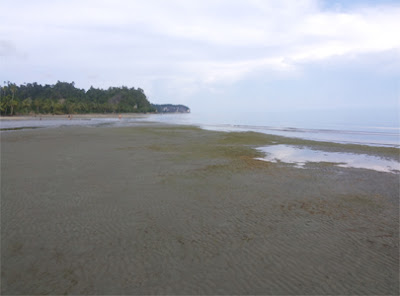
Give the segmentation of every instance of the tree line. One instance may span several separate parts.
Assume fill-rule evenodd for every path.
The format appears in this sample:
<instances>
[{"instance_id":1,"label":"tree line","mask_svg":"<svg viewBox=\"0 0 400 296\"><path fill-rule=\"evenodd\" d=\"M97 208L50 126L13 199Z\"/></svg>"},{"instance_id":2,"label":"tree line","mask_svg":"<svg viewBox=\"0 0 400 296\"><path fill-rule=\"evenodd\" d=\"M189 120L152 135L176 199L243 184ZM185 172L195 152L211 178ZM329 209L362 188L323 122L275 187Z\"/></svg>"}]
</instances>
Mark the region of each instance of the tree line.
<instances>
[{"instance_id":1,"label":"tree line","mask_svg":"<svg viewBox=\"0 0 400 296\"><path fill-rule=\"evenodd\" d=\"M152 105L156 110L157 113L190 113L190 109L187 106L179 104L180 105L168 104L152 104Z\"/></svg>"},{"instance_id":2,"label":"tree line","mask_svg":"<svg viewBox=\"0 0 400 296\"><path fill-rule=\"evenodd\" d=\"M125 113L129 112L138 113L156 112L156 110L147 99L147 98L142 88L129 88L125 86L119 87L111 87L105 90L92 87L86 91L83 89L76 88L74 82L70 83L57 81L55 85L42 85L35 82L19 85L9 82L4 82L4 86L0 87L0 115L39 114L63 114L86 113Z\"/></svg>"}]
</instances>

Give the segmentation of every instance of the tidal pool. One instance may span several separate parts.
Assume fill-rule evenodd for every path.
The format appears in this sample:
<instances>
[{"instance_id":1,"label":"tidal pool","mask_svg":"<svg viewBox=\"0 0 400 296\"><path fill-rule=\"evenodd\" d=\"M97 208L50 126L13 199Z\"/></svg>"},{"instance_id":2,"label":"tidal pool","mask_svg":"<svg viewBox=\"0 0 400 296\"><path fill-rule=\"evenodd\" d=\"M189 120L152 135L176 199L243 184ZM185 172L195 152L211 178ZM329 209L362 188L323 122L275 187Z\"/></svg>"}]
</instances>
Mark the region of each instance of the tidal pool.
<instances>
[{"instance_id":1,"label":"tidal pool","mask_svg":"<svg viewBox=\"0 0 400 296\"><path fill-rule=\"evenodd\" d=\"M377 156L373 156L365 154L359 154L339 152L329 152L288 145L271 145L273 146L260 147L256 149L264 153L266 157L258 158L257 159L270 162L278 162L291 163L298 167L304 167L307 163L318 162L328 162L340 167L347 167L368 169L385 172L396 173L400 173L400 163L396 161L383 158Z\"/></svg>"}]
</instances>

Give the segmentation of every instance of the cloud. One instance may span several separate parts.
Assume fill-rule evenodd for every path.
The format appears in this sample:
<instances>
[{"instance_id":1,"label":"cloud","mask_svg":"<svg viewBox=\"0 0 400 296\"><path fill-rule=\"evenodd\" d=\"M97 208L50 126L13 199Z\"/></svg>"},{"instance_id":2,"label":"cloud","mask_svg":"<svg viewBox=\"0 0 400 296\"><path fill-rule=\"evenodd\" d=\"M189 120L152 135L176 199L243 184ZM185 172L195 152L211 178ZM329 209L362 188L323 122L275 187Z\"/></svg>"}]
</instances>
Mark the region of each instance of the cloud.
<instances>
[{"instance_id":1,"label":"cloud","mask_svg":"<svg viewBox=\"0 0 400 296\"><path fill-rule=\"evenodd\" d=\"M12 42L3 40L0 40L0 56L13 56L18 54L16 47Z\"/></svg>"},{"instance_id":2,"label":"cloud","mask_svg":"<svg viewBox=\"0 0 400 296\"><path fill-rule=\"evenodd\" d=\"M17 47L13 41L5 40L0 40L0 57L9 58L16 58L25 60L27 58L27 54L18 50Z\"/></svg>"},{"instance_id":3,"label":"cloud","mask_svg":"<svg viewBox=\"0 0 400 296\"><path fill-rule=\"evenodd\" d=\"M121 0L55 1L45 0L29 1L15 0L2 3L0 13L0 37L10 41L0 43L0 54L9 56L15 53L16 48L28 54L28 58L16 67L12 58L2 59L3 67L9 77L2 73L0 78L34 80L37 73L47 72L61 80L74 80L79 86L87 88L92 84L103 87L113 84L132 84L146 86L146 91L155 95L164 91L171 96L190 96L199 91L220 92L221 88L249 78L262 81L268 78L286 77L293 80L307 72L307 68L316 63L328 64L328 60L359 61L359 57L384 55L390 51L390 59L381 59L380 71L386 71L400 57L400 5L391 3L387 4L327 9L325 2L314 0L294 1L236 0L204 1L169 0L125 1Z\"/></svg>"}]
</instances>

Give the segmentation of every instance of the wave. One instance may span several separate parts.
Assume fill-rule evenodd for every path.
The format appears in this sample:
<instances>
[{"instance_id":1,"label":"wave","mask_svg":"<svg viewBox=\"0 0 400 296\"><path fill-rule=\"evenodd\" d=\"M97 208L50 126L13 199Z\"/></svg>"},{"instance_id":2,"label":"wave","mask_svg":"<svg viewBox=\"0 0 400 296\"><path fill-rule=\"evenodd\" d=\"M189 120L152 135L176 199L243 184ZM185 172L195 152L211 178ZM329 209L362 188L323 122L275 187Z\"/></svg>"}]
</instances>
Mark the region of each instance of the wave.
<instances>
[{"instance_id":1,"label":"wave","mask_svg":"<svg viewBox=\"0 0 400 296\"><path fill-rule=\"evenodd\" d=\"M299 127L287 126L235 124L225 123L220 124L211 122L203 118L194 118L185 114L181 114L170 116L153 114L141 117L123 118L120 120L116 118L74 118L73 120L61 119L45 119L41 120L37 119L23 120L0 120L0 130L9 130L17 128L36 127L49 127L72 126L72 125L97 127L106 126L113 126L117 127L130 126L143 122L160 122L168 124L194 125L204 129L211 130L231 132L239 132L250 131L289 137L301 138L310 140L368 145L375 146L400 147L400 128L379 126L340 126L340 128Z\"/></svg>"},{"instance_id":2,"label":"wave","mask_svg":"<svg viewBox=\"0 0 400 296\"><path fill-rule=\"evenodd\" d=\"M311 128L283 127L248 125L221 124L200 124L199 127L209 130L228 131L226 132L238 131L240 132L251 131L284 136L301 138L310 140L334 142L336 143L357 144L376 146L400 147L400 136L399 132L393 132L393 128L384 129L383 127L381 131L365 130L331 129Z\"/></svg>"}]
</instances>

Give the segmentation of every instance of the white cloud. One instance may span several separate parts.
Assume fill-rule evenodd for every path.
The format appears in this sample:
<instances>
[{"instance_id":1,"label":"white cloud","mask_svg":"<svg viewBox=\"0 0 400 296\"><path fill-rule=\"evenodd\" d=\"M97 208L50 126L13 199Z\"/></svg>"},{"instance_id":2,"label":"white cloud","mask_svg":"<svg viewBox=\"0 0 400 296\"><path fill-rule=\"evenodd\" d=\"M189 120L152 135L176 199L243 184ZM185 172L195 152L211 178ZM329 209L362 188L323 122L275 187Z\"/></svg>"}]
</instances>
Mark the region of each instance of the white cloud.
<instances>
[{"instance_id":1,"label":"white cloud","mask_svg":"<svg viewBox=\"0 0 400 296\"><path fill-rule=\"evenodd\" d=\"M122 83L130 82L133 77L148 85L160 80L173 81L174 88L188 84L188 80L193 81L185 96L197 88L207 87L211 89L218 83L232 83L266 70L273 75L285 73L291 76L307 64L340 56L359 55L400 50L400 5L366 7L345 11L331 11L322 9L319 1L313 0L296 1L234 0L215 0L192 1L181 0L113 1L80 1L76 0L66 1L29 1L15 0L0 3L0 41L4 44L14 44L13 51L24 53L26 58L21 62L21 56L8 57L4 65L8 71L13 71L13 63L26 64L27 71L43 67L55 76L61 75L64 68L98 78L101 83L118 80ZM23 76L25 73L14 73L14 77ZM89 80L80 83L88 88Z\"/></svg>"}]
</instances>

